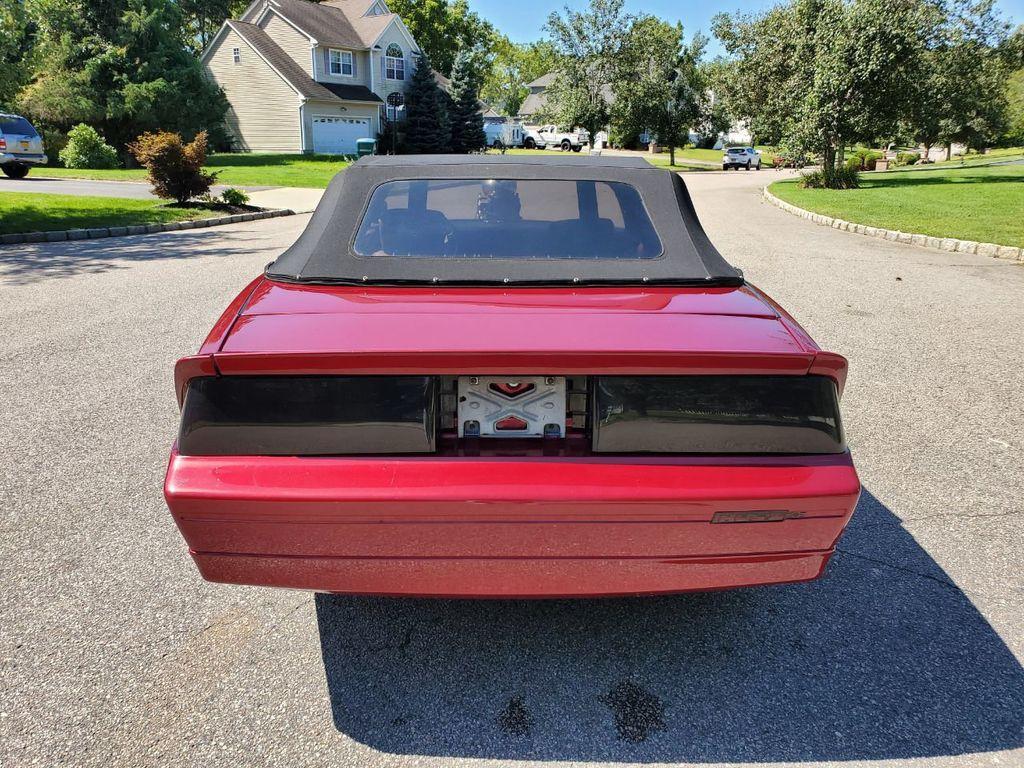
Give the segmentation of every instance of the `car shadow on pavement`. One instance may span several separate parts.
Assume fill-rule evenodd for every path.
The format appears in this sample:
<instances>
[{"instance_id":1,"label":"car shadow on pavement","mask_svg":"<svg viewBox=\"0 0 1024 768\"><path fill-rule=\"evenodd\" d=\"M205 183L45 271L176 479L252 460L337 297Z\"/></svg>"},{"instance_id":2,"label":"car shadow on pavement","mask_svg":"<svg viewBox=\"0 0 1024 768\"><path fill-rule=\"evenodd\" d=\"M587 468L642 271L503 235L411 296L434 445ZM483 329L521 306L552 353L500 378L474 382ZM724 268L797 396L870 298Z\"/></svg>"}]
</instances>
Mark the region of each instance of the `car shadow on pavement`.
<instances>
[{"instance_id":1,"label":"car shadow on pavement","mask_svg":"<svg viewBox=\"0 0 1024 768\"><path fill-rule=\"evenodd\" d=\"M1023 746L1024 670L972 602L913 539L890 510L866 491L824 579L806 584L640 599L529 601L471 601L363 598L317 595L316 609L333 719L338 730L375 749L390 753L479 758L643 762L761 762L873 760L979 753Z\"/></svg>"}]
</instances>

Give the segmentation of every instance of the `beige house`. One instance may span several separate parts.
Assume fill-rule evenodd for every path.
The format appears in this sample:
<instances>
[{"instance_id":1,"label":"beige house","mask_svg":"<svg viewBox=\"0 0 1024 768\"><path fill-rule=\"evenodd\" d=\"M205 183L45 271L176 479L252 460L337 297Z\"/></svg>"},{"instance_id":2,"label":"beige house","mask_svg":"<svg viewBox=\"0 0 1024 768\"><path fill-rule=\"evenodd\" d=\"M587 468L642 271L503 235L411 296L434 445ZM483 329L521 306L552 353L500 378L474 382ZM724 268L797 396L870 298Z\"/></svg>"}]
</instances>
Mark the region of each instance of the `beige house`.
<instances>
[{"instance_id":1,"label":"beige house","mask_svg":"<svg viewBox=\"0 0 1024 768\"><path fill-rule=\"evenodd\" d=\"M358 138L374 138L380 130L382 117L401 118L404 106L388 103L389 93L403 94L420 56L420 49L400 18L389 10L384 0L330 0L318 4L307 0L255 0L237 20L227 20L200 57L207 75L223 89L230 106L225 120L238 150L258 152L276 152L353 154Z\"/></svg>"}]
</instances>

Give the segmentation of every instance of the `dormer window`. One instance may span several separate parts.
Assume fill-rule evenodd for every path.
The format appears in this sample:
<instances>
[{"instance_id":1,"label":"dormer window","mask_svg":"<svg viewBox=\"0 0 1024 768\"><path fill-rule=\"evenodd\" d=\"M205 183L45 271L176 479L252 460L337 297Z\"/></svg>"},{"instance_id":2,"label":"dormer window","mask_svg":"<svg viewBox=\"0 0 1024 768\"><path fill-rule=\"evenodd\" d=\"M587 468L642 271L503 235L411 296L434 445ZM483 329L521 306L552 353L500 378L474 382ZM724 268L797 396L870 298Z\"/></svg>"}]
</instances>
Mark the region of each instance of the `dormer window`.
<instances>
[{"instance_id":1,"label":"dormer window","mask_svg":"<svg viewBox=\"0 0 1024 768\"><path fill-rule=\"evenodd\" d=\"M354 72L354 66L353 53L349 51L334 49L329 49L329 74L343 76L353 76Z\"/></svg>"},{"instance_id":2,"label":"dormer window","mask_svg":"<svg viewBox=\"0 0 1024 768\"><path fill-rule=\"evenodd\" d=\"M405 79L405 64L404 53L399 45L392 43L387 48L385 52L384 61L385 75L386 79L404 81Z\"/></svg>"}]
</instances>

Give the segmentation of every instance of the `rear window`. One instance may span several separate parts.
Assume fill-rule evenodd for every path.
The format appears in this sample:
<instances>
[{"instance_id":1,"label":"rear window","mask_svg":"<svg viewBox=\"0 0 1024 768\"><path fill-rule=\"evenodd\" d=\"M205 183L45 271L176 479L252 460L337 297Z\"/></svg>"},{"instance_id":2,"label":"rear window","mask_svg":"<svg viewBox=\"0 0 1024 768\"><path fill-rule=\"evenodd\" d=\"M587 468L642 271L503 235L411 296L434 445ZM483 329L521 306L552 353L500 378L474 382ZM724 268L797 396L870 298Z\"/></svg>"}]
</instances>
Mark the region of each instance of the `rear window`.
<instances>
[{"instance_id":1,"label":"rear window","mask_svg":"<svg viewBox=\"0 0 1024 768\"><path fill-rule=\"evenodd\" d=\"M731 154L745 154L747 149L743 148L731 148L727 150Z\"/></svg>"},{"instance_id":2,"label":"rear window","mask_svg":"<svg viewBox=\"0 0 1024 768\"><path fill-rule=\"evenodd\" d=\"M0 133L31 136L37 136L36 132L32 125L24 118L20 117L4 116L0 116Z\"/></svg>"},{"instance_id":3,"label":"rear window","mask_svg":"<svg viewBox=\"0 0 1024 768\"><path fill-rule=\"evenodd\" d=\"M447 179L419 179L384 183L374 190L356 235L354 249L358 255L423 258L538 259L651 259L659 257L663 249L637 190L627 183L579 180Z\"/></svg>"}]
</instances>

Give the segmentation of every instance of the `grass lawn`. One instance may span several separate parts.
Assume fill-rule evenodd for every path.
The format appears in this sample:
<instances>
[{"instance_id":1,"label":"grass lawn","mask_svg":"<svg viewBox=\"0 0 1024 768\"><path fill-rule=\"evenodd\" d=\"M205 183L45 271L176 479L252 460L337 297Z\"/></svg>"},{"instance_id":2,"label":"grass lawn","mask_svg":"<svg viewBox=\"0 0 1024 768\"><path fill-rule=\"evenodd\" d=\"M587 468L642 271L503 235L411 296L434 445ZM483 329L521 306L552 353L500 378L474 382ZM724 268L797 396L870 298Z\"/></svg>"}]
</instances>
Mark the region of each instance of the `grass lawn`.
<instances>
[{"instance_id":1,"label":"grass lawn","mask_svg":"<svg viewBox=\"0 0 1024 768\"><path fill-rule=\"evenodd\" d=\"M348 160L332 155L255 154L211 154L205 167L210 171L218 172L217 183L230 186L276 186L325 188L336 173L352 163ZM85 178L89 179L143 181L147 177L144 169L115 169L111 170L67 169L47 166L33 170L33 175L67 178Z\"/></svg>"},{"instance_id":2,"label":"grass lawn","mask_svg":"<svg viewBox=\"0 0 1024 768\"><path fill-rule=\"evenodd\" d=\"M910 170L862 174L860 190L823 190L798 188L796 180L775 182L769 186L772 193L793 205L822 214L866 225L939 237L948 237L1013 246L1024 246L1024 165L997 166L936 169L927 173Z\"/></svg>"},{"instance_id":3,"label":"grass lawn","mask_svg":"<svg viewBox=\"0 0 1024 768\"><path fill-rule=\"evenodd\" d=\"M220 214L211 210L176 208L156 200L142 200L102 197L85 197L53 194L0 192L0 234L85 228L141 225L173 222L203 218Z\"/></svg>"}]
</instances>

